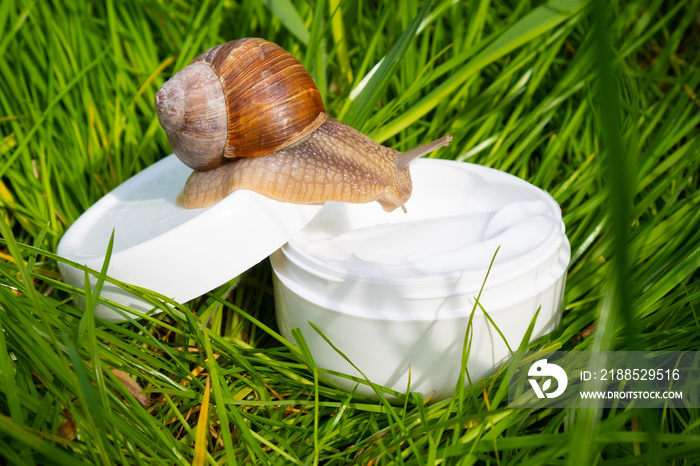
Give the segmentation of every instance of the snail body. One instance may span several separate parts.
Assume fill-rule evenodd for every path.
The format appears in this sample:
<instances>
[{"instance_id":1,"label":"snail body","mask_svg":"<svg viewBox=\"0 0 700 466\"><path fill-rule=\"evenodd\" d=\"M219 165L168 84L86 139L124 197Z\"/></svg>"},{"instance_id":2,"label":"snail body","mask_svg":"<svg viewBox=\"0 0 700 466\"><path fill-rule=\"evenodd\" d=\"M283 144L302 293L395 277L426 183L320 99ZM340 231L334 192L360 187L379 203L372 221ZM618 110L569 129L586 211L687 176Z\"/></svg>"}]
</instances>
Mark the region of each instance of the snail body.
<instances>
[{"instance_id":1,"label":"snail body","mask_svg":"<svg viewBox=\"0 0 700 466\"><path fill-rule=\"evenodd\" d=\"M179 204L189 208L206 207L239 189L249 189L276 200L306 204L339 201L358 203L378 201L387 212L403 206L410 196L412 188L408 166L411 160L450 142L450 135L405 153L379 145L355 129L328 116L317 88L303 66L290 54L275 44L259 39L241 39L208 49L165 83L156 95L156 109L173 151L185 164L194 169L178 199Z\"/></svg>"}]
</instances>

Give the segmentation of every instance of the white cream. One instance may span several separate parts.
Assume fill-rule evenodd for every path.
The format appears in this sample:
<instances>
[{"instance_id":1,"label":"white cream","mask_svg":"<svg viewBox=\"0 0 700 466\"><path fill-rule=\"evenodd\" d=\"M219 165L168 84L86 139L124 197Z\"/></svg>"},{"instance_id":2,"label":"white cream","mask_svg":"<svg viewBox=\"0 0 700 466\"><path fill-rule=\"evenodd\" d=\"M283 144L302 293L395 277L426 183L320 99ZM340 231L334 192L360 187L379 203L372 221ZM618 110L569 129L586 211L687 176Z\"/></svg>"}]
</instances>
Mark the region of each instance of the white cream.
<instances>
[{"instance_id":1,"label":"white cream","mask_svg":"<svg viewBox=\"0 0 700 466\"><path fill-rule=\"evenodd\" d=\"M425 170L414 170L414 191L407 205L408 214L398 211L388 215L377 205L359 205L339 204L327 206L308 226L293 239L293 245L328 266L356 277L392 277L415 278L457 273L486 271L498 248L494 264L494 269L528 257L536 257L538 250L562 230L561 212L549 195L518 179L501 174L494 180L490 169L476 169L467 174L460 172L458 181L447 176L443 187L451 193L446 197L444 191L434 196L435 182Z\"/></svg>"}]
</instances>

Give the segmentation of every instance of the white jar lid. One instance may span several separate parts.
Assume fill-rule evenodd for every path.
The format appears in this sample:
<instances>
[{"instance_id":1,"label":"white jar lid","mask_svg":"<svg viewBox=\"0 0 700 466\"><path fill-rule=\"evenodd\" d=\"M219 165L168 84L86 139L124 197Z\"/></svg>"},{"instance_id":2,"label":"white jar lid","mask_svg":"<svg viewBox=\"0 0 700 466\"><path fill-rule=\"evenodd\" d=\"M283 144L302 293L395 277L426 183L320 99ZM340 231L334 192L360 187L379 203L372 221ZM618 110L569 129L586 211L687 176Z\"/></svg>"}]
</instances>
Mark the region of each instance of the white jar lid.
<instances>
[{"instance_id":1,"label":"white jar lid","mask_svg":"<svg viewBox=\"0 0 700 466\"><path fill-rule=\"evenodd\" d=\"M271 254L308 223L320 209L321 205L301 205L274 201L250 191L236 191L211 207L199 209L187 209L176 205L175 200L192 170L171 155L139 173L119 186L92 206L66 231L57 248L57 255L98 271L102 268L110 237L114 230L113 251L109 262L108 275L120 281L152 290L180 302L198 297L242 273ZM117 286L105 283L101 296L141 312L148 312L153 306ZM66 282L81 289L85 287L84 271L59 262L59 267ZM123 314L101 304L95 314L107 320L124 320ZM90 279L94 288L97 279L91 275Z\"/></svg>"}]
</instances>

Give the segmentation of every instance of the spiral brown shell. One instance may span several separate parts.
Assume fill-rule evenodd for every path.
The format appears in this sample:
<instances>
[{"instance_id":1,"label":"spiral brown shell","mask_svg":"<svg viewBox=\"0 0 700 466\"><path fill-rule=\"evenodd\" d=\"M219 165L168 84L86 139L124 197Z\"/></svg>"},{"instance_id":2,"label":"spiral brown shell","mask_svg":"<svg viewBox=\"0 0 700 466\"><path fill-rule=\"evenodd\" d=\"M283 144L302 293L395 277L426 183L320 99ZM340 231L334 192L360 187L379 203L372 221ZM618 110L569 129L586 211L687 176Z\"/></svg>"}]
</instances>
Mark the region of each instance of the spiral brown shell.
<instances>
[{"instance_id":1,"label":"spiral brown shell","mask_svg":"<svg viewBox=\"0 0 700 466\"><path fill-rule=\"evenodd\" d=\"M326 121L327 115L319 92L305 68L290 54L276 44L258 38L245 38L213 47L200 55L163 85L156 95L156 106L159 120L166 132L173 151L187 165L197 170L210 170L223 164L227 158L261 156L284 148L305 137Z\"/></svg>"}]
</instances>

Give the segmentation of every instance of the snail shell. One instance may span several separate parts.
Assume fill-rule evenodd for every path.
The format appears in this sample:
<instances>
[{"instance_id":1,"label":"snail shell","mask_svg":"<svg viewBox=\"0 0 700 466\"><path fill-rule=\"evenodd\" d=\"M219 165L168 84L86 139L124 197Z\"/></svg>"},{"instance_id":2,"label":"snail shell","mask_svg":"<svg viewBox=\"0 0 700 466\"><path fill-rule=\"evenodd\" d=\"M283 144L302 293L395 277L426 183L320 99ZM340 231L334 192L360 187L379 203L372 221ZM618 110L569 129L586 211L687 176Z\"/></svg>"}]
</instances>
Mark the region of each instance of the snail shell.
<instances>
[{"instance_id":1,"label":"snail shell","mask_svg":"<svg viewBox=\"0 0 700 466\"><path fill-rule=\"evenodd\" d=\"M165 83L157 93L155 101L159 121L175 154L193 170L177 202L188 208L204 207L212 204L238 189L249 189L277 200L300 203L320 203L331 200L359 203L377 201L388 211L403 206L410 196L412 188L408 165L411 160L448 143L450 136L405 153L381 146L351 127L328 117L319 92L305 68L290 54L275 44L259 39L250 38L233 41L211 48L199 56Z\"/></svg>"}]
</instances>

